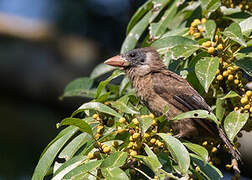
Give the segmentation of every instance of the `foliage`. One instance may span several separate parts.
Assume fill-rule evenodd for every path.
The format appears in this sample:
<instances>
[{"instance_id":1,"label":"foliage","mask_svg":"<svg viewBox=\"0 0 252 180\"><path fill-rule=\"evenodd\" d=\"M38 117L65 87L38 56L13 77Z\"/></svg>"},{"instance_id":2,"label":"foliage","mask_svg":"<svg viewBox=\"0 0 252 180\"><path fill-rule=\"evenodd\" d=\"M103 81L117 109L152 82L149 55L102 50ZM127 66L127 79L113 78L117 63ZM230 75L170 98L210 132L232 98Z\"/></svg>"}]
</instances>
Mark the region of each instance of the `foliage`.
<instances>
[{"instance_id":1,"label":"foliage","mask_svg":"<svg viewBox=\"0 0 252 180\"><path fill-rule=\"evenodd\" d=\"M99 77L115 69L101 63L93 71L90 77L80 78L70 83L66 88L61 98L73 96L82 96L92 98L92 101L84 104L73 113L71 117L64 119L58 126L68 126L60 132L56 138L46 147L41 156L33 175L34 180L42 179L51 172L53 179L137 179L142 178L153 179L164 179L168 177L175 179L192 177L199 179L221 179L222 173L212 164L218 164L218 157L215 152L222 147L217 146L219 142L213 143L205 139L200 140L197 144L174 137L168 123L163 116L155 117L145 106L141 104L135 93L130 86L129 80L124 77L119 85L111 84L112 80L125 74L119 70L115 70L110 77L99 83L98 87L94 87L94 81ZM186 117L201 118L206 118L222 125L231 141L239 148L236 137L241 135L240 130L252 131L252 91L244 88L249 79L251 79L252 59L251 39L252 25L251 17L252 5L249 1L236 1L235 5L232 1L209 0L193 1L173 0L149 0L136 11L128 25L126 38L122 46L121 54L135 48L140 42L142 47L151 46L156 48L168 68L186 78L205 99L215 112L210 114L202 110L198 110L178 115L172 120L178 120ZM64 159L58 162L55 158ZM165 108L164 112L170 110Z\"/></svg>"}]
</instances>

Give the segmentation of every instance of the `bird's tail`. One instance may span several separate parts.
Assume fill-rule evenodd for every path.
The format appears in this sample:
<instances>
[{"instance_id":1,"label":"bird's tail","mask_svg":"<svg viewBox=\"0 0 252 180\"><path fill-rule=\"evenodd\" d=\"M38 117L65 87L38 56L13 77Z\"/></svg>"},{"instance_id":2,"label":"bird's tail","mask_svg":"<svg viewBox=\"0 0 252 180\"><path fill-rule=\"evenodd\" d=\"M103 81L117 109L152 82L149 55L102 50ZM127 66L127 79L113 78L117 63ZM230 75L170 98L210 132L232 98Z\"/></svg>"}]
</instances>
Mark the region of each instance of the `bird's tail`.
<instances>
[{"instance_id":1,"label":"bird's tail","mask_svg":"<svg viewBox=\"0 0 252 180\"><path fill-rule=\"evenodd\" d=\"M236 149L230 140L229 140L226 134L222 128L218 128L219 135L223 141L229 149L231 154L232 154L233 158L240 162L242 162L241 155L237 148Z\"/></svg>"}]
</instances>

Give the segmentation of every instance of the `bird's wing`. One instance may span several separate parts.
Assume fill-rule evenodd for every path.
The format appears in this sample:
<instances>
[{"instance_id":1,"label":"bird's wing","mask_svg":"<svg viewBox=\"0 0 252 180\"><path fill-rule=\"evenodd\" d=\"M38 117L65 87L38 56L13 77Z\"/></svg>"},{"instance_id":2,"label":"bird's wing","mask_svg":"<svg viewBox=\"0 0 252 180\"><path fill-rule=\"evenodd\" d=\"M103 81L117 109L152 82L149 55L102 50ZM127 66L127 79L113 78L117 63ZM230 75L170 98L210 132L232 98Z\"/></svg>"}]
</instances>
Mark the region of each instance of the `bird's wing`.
<instances>
[{"instance_id":1,"label":"bird's wing","mask_svg":"<svg viewBox=\"0 0 252 180\"><path fill-rule=\"evenodd\" d=\"M154 91L159 95L165 100L171 103L175 104L179 104L183 105L181 109L183 111L202 109L210 112L211 110L209 106L205 101L198 93L197 91L193 89L191 85L184 79L178 75L174 73L167 70L162 70L164 71L157 72L152 74L152 79Z\"/></svg>"}]
</instances>

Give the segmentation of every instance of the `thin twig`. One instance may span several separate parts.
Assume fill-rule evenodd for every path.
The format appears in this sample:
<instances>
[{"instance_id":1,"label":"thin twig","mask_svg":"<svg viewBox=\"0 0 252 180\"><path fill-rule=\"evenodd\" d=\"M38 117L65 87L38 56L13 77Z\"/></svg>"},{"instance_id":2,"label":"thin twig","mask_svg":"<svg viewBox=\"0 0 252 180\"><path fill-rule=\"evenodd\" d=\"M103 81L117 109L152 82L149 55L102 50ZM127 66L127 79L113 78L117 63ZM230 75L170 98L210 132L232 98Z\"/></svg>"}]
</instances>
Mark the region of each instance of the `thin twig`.
<instances>
[{"instance_id":1,"label":"thin twig","mask_svg":"<svg viewBox=\"0 0 252 180\"><path fill-rule=\"evenodd\" d=\"M144 175L147 179L152 180L152 178L150 177L145 173L139 169L134 167L134 169Z\"/></svg>"}]
</instances>

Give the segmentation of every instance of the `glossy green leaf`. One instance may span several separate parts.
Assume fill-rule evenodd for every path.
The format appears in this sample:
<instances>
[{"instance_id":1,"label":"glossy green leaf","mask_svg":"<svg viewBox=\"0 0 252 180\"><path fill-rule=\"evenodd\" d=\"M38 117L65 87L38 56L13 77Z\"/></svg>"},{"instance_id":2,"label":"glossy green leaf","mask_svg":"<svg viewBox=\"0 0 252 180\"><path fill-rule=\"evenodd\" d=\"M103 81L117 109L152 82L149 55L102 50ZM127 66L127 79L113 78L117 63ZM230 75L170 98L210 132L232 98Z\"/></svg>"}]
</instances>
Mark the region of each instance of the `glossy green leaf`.
<instances>
[{"instance_id":1,"label":"glossy green leaf","mask_svg":"<svg viewBox=\"0 0 252 180\"><path fill-rule=\"evenodd\" d=\"M129 180L129 178L125 172L121 169L117 167L113 167L115 168L103 168L101 169L102 173L102 175L106 178L104 179L113 180Z\"/></svg>"},{"instance_id":2,"label":"glossy green leaf","mask_svg":"<svg viewBox=\"0 0 252 180\"><path fill-rule=\"evenodd\" d=\"M161 38L164 38L170 36L182 36L188 32L188 28L187 27L184 27L176 29L166 32L165 34L163 34Z\"/></svg>"},{"instance_id":3,"label":"glossy green leaf","mask_svg":"<svg viewBox=\"0 0 252 180\"><path fill-rule=\"evenodd\" d=\"M66 125L72 125L78 127L80 131L85 132L91 135L93 135L93 133L92 129L88 123L87 123L83 120L78 118L74 118L70 117L72 118L67 118L63 119L59 125L61 126Z\"/></svg>"},{"instance_id":4,"label":"glossy green leaf","mask_svg":"<svg viewBox=\"0 0 252 180\"><path fill-rule=\"evenodd\" d=\"M197 45L178 45L172 48L171 49L171 59L187 58L193 54L193 53L199 49L199 46Z\"/></svg>"},{"instance_id":5,"label":"glossy green leaf","mask_svg":"<svg viewBox=\"0 0 252 180\"><path fill-rule=\"evenodd\" d=\"M149 23L153 22L160 13L166 6L167 8L167 4L172 0L152 0L153 5L152 14L150 18Z\"/></svg>"},{"instance_id":6,"label":"glossy green leaf","mask_svg":"<svg viewBox=\"0 0 252 180\"><path fill-rule=\"evenodd\" d=\"M125 76L123 80L121 82L119 90L119 95L121 96L126 89L130 84L130 83L129 79Z\"/></svg>"},{"instance_id":7,"label":"glossy green leaf","mask_svg":"<svg viewBox=\"0 0 252 180\"><path fill-rule=\"evenodd\" d=\"M150 0L146 1L141 7L139 7L132 17L129 23L128 24L126 34L130 34L129 33L136 24L146 12L150 11L150 10L152 7L152 0Z\"/></svg>"},{"instance_id":8,"label":"glossy green leaf","mask_svg":"<svg viewBox=\"0 0 252 180\"><path fill-rule=\"evenodd\" d=\"M77 111L76 111L71 115L73 116L79 113L85 111L83 110L91 109L99 111L104 113L109 114L116 117L120 117L118 118L122 117L121 115L111 108L110 107L98 102L90 102L86 103L79 107Z\"/></svg>"},{"instance_id":9,"label":"glossy green leaf","mask_svg":"<svg viewBox=\"0 0 252 180\"><path fill-rule=\"evenodd\" d=\"M44 177L49 169L54 160L54 159L58 153L65 144L78 130L78 128L73 128L73 129L69 131L61 137L54 142L54 143L49 146L40 159L34 171L32 178L32 180L40 180L44 179Z\"/></svg>"},{"instance_id":10,"label":"glossy green leaf","mask_svg":"<svg viewBox=\"0 0 252 180\"><path fill-rule=\"evenodd\" d=\"M252 17L250 17L248 18L243 21L242 21L239 23L241 30L242 33L251 32L252 30Z\"/></svg>"},{"instance_id":11,"label":"glossy green leaf","mask_svg":"<svg viewBox=\"0 0 252 180\"><path fill-rule=\"evenodd\" d=\"M219 98L223 100L224 99L236 97L241 96L234 91L229 91L227 94L222 97Z\"/></svg>"},{"instance_id":12,"label":"glossy green leaf","mask_svg":"<svg viewBox=\"0 0 252 180\"><path fill-rule=\"evenodd\" d=\"M82 133L80 134L71 141L61 152L58 156L59 158L63 158L67 161L68 160L79 150L82 145L88 141L90 141L91 140L90 135L89 137L86 133Z\"/></svg>"},{"instance_id":13,"label":"glossy green leaf","mask_svg":"<svg viewBox=\"0 0 252 180\"><path fill-rule=\"evenodd\" d=\"M246 47L246 44L243 37L240 26L238 26L240 25L236 23L232 23L231 25L224 30L223 34L227 37Z\"/></svg>"},{"instance_id":14,"label":"glossy green leaf","mask_svg":"<svg viewBox=\"0 0 252 180\"><path fill-rule=\"evenodd\" d=\"M183 113L182 113L174 117L175 118L171 119L176 121L177 120L189 118L197 118L206 119L214 121L218 126L219 124L219 123L217 119L214 114L209 112L205 110L192 110L194 111L190 111Z\"/></svg>"},{"instance_id":15,"label":"glossy green leaf","mask_svg":"<svg viewBox=\"0 0 252 180\"><path fill-rule=\"evenodd\" d=\"M111 154L102 162L102 163L100 167L103 168L110 168L119 167L123 166L128 156L128 153L124 152L115 152Z\"/></svg>"},{"instance_id":16,"label":"glossy green leaf","mask_svg":"<svg viewBox=\"0 0 252 180\"><path fill-rule=\"evenodd\" d=\"M100 64L95 67L90 75L91 80L92 79L95 79L103 75L116 69L116 67L110 66L103 63Z\"/></svg>"},{"instance_id":17,"label":"glossy green leaf","mask_svg":"<svg viewBox=\"0 0 252 180\"><path fill-rule=\"evenodd\" d=\"M144 134L149 128L152 124L153 120L153 118L149 117L146 117L142 118L138 118L138 119L140 126L141 129Z\"/></svg>"},{"instance_id":18,"label":"glossy green leaf","mask_svg":"<svg viewBox=\"0 0 252 180\"><path fill-rule=\"evenodd\" d=\"M102 160L93 160L95 161L90 161L79 166L73 169L62 178L65 179L73 179L75 176L84 175L88 172L92 171L94 169L98 168L102 162Z\"/></svg>"},{"instance_id":19,"label":"glossy green leaf","mask_svg":"<svg viewBox=\"0 0 252 180\"><path fill-rule=\"evenodd\" d=\"M184 142L183 144L190 150L199 156L203 160L205 164L208 162L208 151L203 147L197 144L196 144L189 142Z\"/></svg>"},{"instance_id":20,"label":"glossy green leaf","mask_svg":"<svg viewBox=\"0 0 252 180\"><path fill-rule=\"evenodd\" d=\"M173 18L177 11L178 6L177 5L178 0L174 0L170 5L161 18L159 22L151 23L150 26L149 31L150 35L150 39L156 39L160 38L162 34L166 31L167 27L167 26Z\"/></svg>"},{"instance_id":21,"label":"glossy green leaf","mask_svg":"<svg viewBox=\"0 0 252 180\"><path fill-rule=\"evenodd\" d=\"M221 6L220 8L221 12L225 15L230 15L236 13L241 12L241 10L238 6L234 8L228 8L225 6Z\"/></svg>"},{"instance_id":22,"label":"glossy green leaf","mask_svg":"<svg viewBox=\"0 0 252 180\"><path fill-rule=\"evenodd\" d=\"M233 111L228 114L229 115L225 118L224 123L224 128L227 135L230 140L233 141L238 132L239 132L246 123L249 117L249 113L242 113L238 111Z\"/></svg>"},{"instance_id":23,"label":"glossy green leaf","mask_svg":"<svg viewBox=\"0 0 252 180\"><path fill-rule=\"evenodd\" d=\"M216 101L216 115L217 119L221 122L225 114L226 110L224 105L225 105L226 100L219 97L218 97Z\"/></svg>"},{"instance_id":24,"label":"glossy green leaf","mask_svg":"<svg viewBox=\"0 0 252 180\"><path fill-rule=\"evenodd\" d=\"M214 165L206 164L205 166L204 161L201 160L201 158L194 154L190 154L190 156L191 160L199 166L201 171L205 173L204 174L208 177L210 177L207 179L212 180L221 180L219 179L223 178L223 176L220 170L213 166Z\"/></svg>"},{"instance_id":25,"label":"glossy green leaf","mask_svg":"<svg viewBox=\"0 0 252 180\"><path fill-rule=\"evenodd\" d=\"M178 164L179 168L181 172L182 173L186 173L189 168L190 164L190 159L189 154L187 150L183 144L177 139L174 137L164 133L159 133L156 135L158 135L164 140L169 151L174 159Z\"/></svg>"},{"instance_id":26,"label":"glossy green leaf","mask_svg":"<svg viewBox=\"0 0 252 180\"><path fill-rule=\"evenodd\" d=\"M216 72L219 66L219 61L218 57L203 57L196 63L195 68L195 72L198 79L200 83L204 88L206 93L207 93L210 86L216 75Z\"/></svg>"},{"instance_id":27,"label":"glossy green leaf","mask_svg":"<svg viewBox=\"0 0 252 180\"><path fill-rule=\"evenodd\" d=\"M142 34L148 26L150 17L151 17L152 13L150 10L149 12L145 14L143 18L134 26L128 34L123 43L121 48L121 52L122 54L129 51L130 50L134 49L138 41Z\"/></svg>"},{"instance_id":28,"label":"glossy green leaf","mask_svg":"<svg viewBox=\"0 0 252 180\"><path fill-rule=\"evenodd\" d=\"M252 76L252 57L246 57L235 61L234 63L242 69L249 75Z\"/></svg>"},{"instance_id":29,"label":"glossy green leaf","mask_svg":"<svg viewBox=\"0 0 252 180\"><path fill-rule=\"evenodd\" d=\"M118 101L112 101L111 103L112 107L117 108L115 109L119 110L124 113L131 114L139 114L139 112L131 108L124 103L120 101L116 100Z\"/></svg>"},{"instance_id":30,"label":"glossy green leaf","mask_svg":"<svg viewBox=\"0 0 252 180\"><path fill-rule=\"evenodd\" d=\"M98 98L101 94L101 93L109 82L114 79L122 75L124 75L124 72L117 70L115 70L110 77L109 77L105 80L99 83L98 87L97 88L96 98Z\"/></svg>"},{"instance_id":31,"label":"glossy green leaf","mask_svg":"<svg viewBox=\"0 0 252 180\"><path fill-rule=\"evenodd\" d=\"M60 98L76 96L85 97L89 97L93 98L95 94L93 90L90 90L93 84L93 80L87 77L83 77L85 78L80 78L76 79L68 84L65 89L64 92L63 96Z\"/></svg>"},{"instance_id":32,"label":"glossy green leaf","mask_svg":"<svg viewBox=\"0 0 252 180\"><path fill-rule=\"evenodd\" d=\"M205 24L205 31L206 31L204 35L204 37L210 39L212 42L213 40L215 35L216 25L215 21L211 20L207 20Z\"/></svg>"},{"instance_id":33,"label":"glossy green leaf","mask_svg":"<svg viewBox=\"0 0 252 180\"><path fill-rule=\"evenodd\" d=\"M155 48L160 52L158 53L164 54L166 53L172 48L179 45L197 45L197 42L193 40L180 36L167 36L169 37L162 38L153 42L152 45Z\"/></svg>"},{"instance_id":34,"label":"glossy green leaf","mask_svg":"<svg viewBox=\"0 0 252 180\"><path fill-rule=\"evenodd\" d=\"M73 169L77 167L82 164L88 160L88 157L87 156L79 155L80 156L76 156L62 164L59 168L55 171L54 176L52 179L52 180L56 180L61 179L69 172Z\"/></svg>"},{"instance_id":35,"label":"glossy green leaf","mask_svg":"<svg viewBox=\"0 0 252 180\"><path fill-rule=\"evenodd\" d=\"M211 15L209 13L209 12L213 12L220 7L221 3L220 0L201 0L201 6L203 10L203 14L205 14L207 16Z\"/></svg>"}]
</instances>

